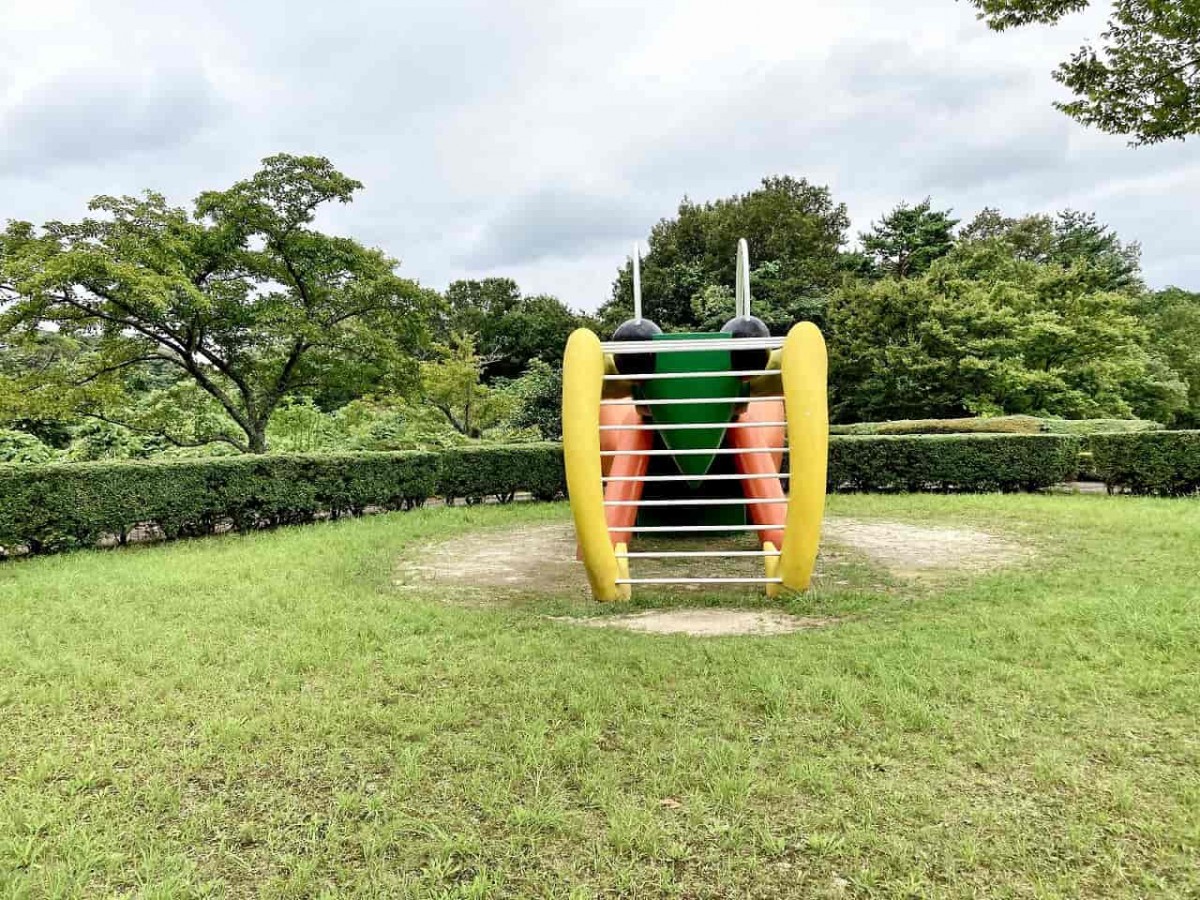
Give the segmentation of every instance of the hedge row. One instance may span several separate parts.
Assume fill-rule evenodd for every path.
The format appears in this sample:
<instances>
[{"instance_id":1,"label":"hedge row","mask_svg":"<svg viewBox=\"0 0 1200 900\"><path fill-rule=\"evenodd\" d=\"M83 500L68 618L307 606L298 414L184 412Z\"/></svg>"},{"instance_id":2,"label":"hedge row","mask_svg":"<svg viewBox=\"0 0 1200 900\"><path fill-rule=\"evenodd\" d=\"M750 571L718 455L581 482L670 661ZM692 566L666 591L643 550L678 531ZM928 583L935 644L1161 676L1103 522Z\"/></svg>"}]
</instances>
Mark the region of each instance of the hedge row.
<instances>
[{"instance_id":1,"label":"hedge row","mask_svg":"<svg viewBox=\"0 0 1200 900\"><path fill-rule=\"evenodd\" d=\"M977 434L969 435L859 436L834 436L830 442L828 486L832 491L947 491L970 492L1039 490L1073 478L1078 467L1080 439L1072 436L1045 434Z\"/></svg>"},{"instance_id":2,"label":"hedge row","mask_svg":"<svg viewBox=\"0 0 1200 900\"><path fill-rule=\"evenodd\" d=\"M465 448L436 452L361 453L248 456L151 461L46 465L0 465L0 549L11 551L21 546L34 554L91 545L109 537L123 543L139 528L168 538L201 535L228 528L241 531L360 514L366 509L410 509L435 496L478 502L492 496L504 502L520 490L548 500L563 492L565 484L559 445L531 444L508 447Z\"/></svg>"},{"instance_id":3,"label":"hedge row","mask_svg":"<svg viewBox=\"0 0 1200 900\"><path fill-rule=\"evenodd\" d=\"M1009 416L906 420L857 423L831 426L831 435L892 435L997 433L1006 434L1031 434L1046 433L1079 435L1115 432L1141 432L1164 429L1160 423L1138 419L1093 419L1071 420L1020 415Z\"/></svg>"},{"instance_id":4,"label":"hedge row","mask_svg":"<svg viewBox=\"0 0 1200 900\"><path fill-rule=\"evenodd\" d=\"M23 547L34 553L93 545L105 537L124 541L137 529L148 529L167 538L211 533L226 528L244 530L362 513L366 509L404 509L422 504L432 496L475 503L491 497L505 503L522 491L546 501L564 493L561 447L556 443L462 448L439 452L366 453L260 456L50 465L0 465L0 550ZM1140 493L1179 496L1200 492L1200 432L1160 432L1103 435L1007 434L883 436L834 436L830 441L829 488L836 491L1036 491L1076 477L1082 463L1113 488Z\"/></svg>"},{"instance_id":5,"label":"hedge row","mask_svg":"<svg viewBox=\"0 0 1200 900\"><path fill-rule=\"evenodd\" d=\"M1200 431L1163 431L1137 434L1115 434L1093 435L1087 439L1087 449L1090 455L1087 467L1111 489L1120 489L1139 494L1152 494L1166 496L1185 496L1200 493Z\"/></svg>"}]
</instances>

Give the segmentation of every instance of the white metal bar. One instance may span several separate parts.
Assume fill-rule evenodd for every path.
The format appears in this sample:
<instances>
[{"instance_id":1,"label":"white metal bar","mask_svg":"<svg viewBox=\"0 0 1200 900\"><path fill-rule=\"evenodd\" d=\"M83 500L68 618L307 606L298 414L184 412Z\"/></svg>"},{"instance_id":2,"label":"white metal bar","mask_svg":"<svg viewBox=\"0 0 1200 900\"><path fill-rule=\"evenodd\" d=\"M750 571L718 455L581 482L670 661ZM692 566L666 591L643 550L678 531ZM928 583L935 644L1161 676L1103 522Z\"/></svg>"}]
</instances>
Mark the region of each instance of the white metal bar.
<instances>
[{"instance_id":1,"label":"white metal bar","mask_svg":"<svg viewBox=\"0 0 1200 900\"><path fill-rule=\"evenodd\" d=\"M632 398L626 399L620 399L602 400L600 406L648 406L671 405L692 405L722 403L743 403L776 401L782 402L786 399L781 395L767 395L765 396L751 396L736 398L721 397L717 398L670 398L637 400Z\"/></svg>"},{"instance_id":2,"label":"white metal bar","mask_svg":"<svg viewBox=\"0 0 1200 900\"><path fill-rule=\"evenodd\" d=\"M691 498L634 501L604 501L604 507L631 507L724 506L749 505L770 505L787 504L788 498L779 498Z\"/></svg>"},{"instance_id":3,"label":"white metal bar","mask_svg":"<svg viewBox=\"0 0 1200 900\"><path fill-rule=\"evenodd\" d=\"M643 320L642 311L642 302L640 272L640 247L635 243L633 250L632 271L634 310L634 319L639 323Z\"/></svg>"},{"instance_id":4,"label":"white metal bar","mask_svg":"<svg viewBox=\"0 0 1200 900\"><path fill-rule=\"evenodd\" d=\"M621 374L603 376L604 381L635 381L711 377L754 377L766 375L777 375L781 374L781 369L759 369L757 370L730 370L698 371L634 374L625 375ZM735 399L727 402L736 402Z\"/></svg>"},{"instance_id":5,"label":"white metal bar","mask_svg":"<svg viewBox=\"0 0 1200 900\"><path fill-rule=\"evenodd\" d=\"M627 527L617 526L611 526L606 529L610 532L663 533L692 533L745 531L778 530L771 526L749 525L724 525L706 526L702 525L694 526L683 525L679 526L644 526L632 525Z\"/></svg>"},{"instance_id":6,"label":"white metal bar","mask_svg":"<svg viewBox=\"0 0 1200 900\"><path fill-rule=\"evenodd\" d=\"M738 242L736 259L735 316L740 317L748 317L750 313L750 274L748 242L742 237Z\"/></svg>"},{"instance_id":7,"label":"white metal bar","mask_svg":"<svg viewBox=\"0 0 1200 900\"><path fill-rule=\"evenodd\" d=\"M616 553L617 558L635 559L648 558L693 558L697 557L708 558L743 557L777 557L781 555L781 551L748 550L746 551L655 551Z\"/></svg>"},{"instance_id":8,"label":"white metal bar","mask_svg":"<svg viewBox=\"0 0 1200 900\"><path fill-rule=\"evenodd\" d=\"M614 431L651 431L674 430L697 430L723 428L744 428L785 427L787 423L780 421L752 421L748 422L731 422L683 423L626 425L601 425L599 430L603 432Z\"/></svg>"},{"instance_id":9,"label":"white metal bar","mask_svg":"<svg viewBox=\"0 0 1200 900\"><path fill-rule=\"evenodd\" d=\"M660 353L712 350L771 350L781 348L785 339L781 337L762 337L746 338L724 337L726 338L703 339L611 341L601 343L603 351L612 355Z\"/></svg>"},{"instance_id":10,"label":"white metal bar","mask_svg":"<svg viewBox=\"0 0 1200 900\"><path fill-rule=\"evenodd\" d=\"M640 585L697 584L782 584L782 578L748 577L667 577L663 578L639 578L615 579L615 583L619 585Z\"/></svg>"},{"instance_id":11,"label":"white metal bar","mask_svg":"<svg viewBox=\"0 0 1200 900\"><path fill-rule=\"evenodd\" d=\"M606 476L601 479L605 482L651 482L738 481L761 480L776 478L789 478L789 473L782 473L723 474L709 474L698 476L680 475L638 476Z\"/></svg>"},{"instance_id":12,"label":"white metal bar","mask_svg":"<svg viewBox=\"0 0 1200 900\"><path fill-rule=\"evenodd\" d=\"M725 455L745 453L766 453L789 452L787 447L776 447L772 448L719 448L708 450L703 449L655 450L627 450L601 451L600 456L619 456L623 455L638 456L677 456L700 455Z\"/></svg>"}]
</instances>

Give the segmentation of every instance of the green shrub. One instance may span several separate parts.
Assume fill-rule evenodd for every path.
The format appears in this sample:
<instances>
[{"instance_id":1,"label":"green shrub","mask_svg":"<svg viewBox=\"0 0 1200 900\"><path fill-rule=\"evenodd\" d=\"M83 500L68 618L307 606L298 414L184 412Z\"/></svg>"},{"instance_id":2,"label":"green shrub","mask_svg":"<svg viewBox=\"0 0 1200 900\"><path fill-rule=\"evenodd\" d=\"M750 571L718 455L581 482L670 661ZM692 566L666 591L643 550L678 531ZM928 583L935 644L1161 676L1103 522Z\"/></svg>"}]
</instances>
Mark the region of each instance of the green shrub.
<instances>
[{"instance_id":1,"label":"green shrub","mask_svg":"<svg viewBox=\"0 0 1200 900\"><path fill-rule=\"evenodd\" d=\"M1142 419L1088 419L1076 420L1047 418L1042 420L1044 432L1053 433L1083 435L1117 433L1139 433L1165 430L1163 423Z\"/></svg>"},{"instance_id":2,"label":"green shrub","mask_svg":"<svg viewBox=\"0 0 1200 900\"><path fill-rule=\"evenodd\" d=\"M32 464L48 462L55 456L55 451L33 435L25 432L0 428L0 463L23 463Z\"/></svg>"},{"instance_id":3,"label":"green shrub","mask_svg":"<svg viewBox=\"0 0 1200 900\"><path fill-rule=\"evenodd\" d=\"M956 434L969 433L1001 433L1036 434L1042 431L1042 420L1032 416L1017 416L905 420L860 423L831 426L831 434L862 435Z\"/></svg>"},{"instance_id":4,"label":"green shrub","mask_svg":"<svg viewBox=\"0 0 1200 900\"><path fill-rule=\"evenodd\" d=\"M565 476L561 445L552 443L532 443L511 445L489 445L455 448L442 451L440 455L440 473L437 493L449 502L462 498L469 503L477 503L491 497L503 503L511 501L517 492L529 492L538 500L550 500L565 493Z\"/></svg>"},{"instance_id":5,"label":"green shrub","mask_svg":"<svg viewBox=\"0 0 1200 900\"><path fill-rule=\"evenodd\" d=\"M978 434L974 435L841 436L831 437L828 482L830 490L870 491L958 491L967 492L1040 490L1075 476L1081 440L1073 436L1041 434Z\"/></svg>"},{"instance_id":6,"label":"green shrub","mask_svg":"<svg viewBox=\"0 0 1200 900\"><path fill-rule=\"evenodd\" d=\"M1161 431L1136 434L1113 434L1093 435L1086 440L1091 457L1089 468L1111 489L1121 489L1140 494L1153 494L1167 496L1184 496L1200 493L1200 431Z\"/></svg>"},{"instance_id":7,"label":"green shrub","mask_svg":"<svg viewBox=\"0 0 1200 900\"><path fill-rule=\"evenodd\" d=\"M1116 432L1137 432L1162 429L1162 424L1153 421L1136 419L1094 419L1072 420L1021 415L1010 416L911 420L899 420L884 422L872 422L830 426L831 434L854 435L962 434L979 433L1034 434L1041 433L1072 434L1086 434Z\"/></svg>"},{"instance_id":8,"label":"green shrub","mask_svg":"<svg viewBox=\"0 0 1200 900\"><path fill-rule=\"evenodd\" d=\"M300 456L248 456L139 462L106 462L37 466L0 465L0 546L10 550L23 545L34 553L90 545L109 535L123 541L136 527L156 529L166 538L206 534L226 525L239 530L310 521L324 514L335 517L360 513L367 507L394 509L418 505L434 494L437 483L437 454L412 452L408 453L361 453Z\"/></svg>"}]
</instances>

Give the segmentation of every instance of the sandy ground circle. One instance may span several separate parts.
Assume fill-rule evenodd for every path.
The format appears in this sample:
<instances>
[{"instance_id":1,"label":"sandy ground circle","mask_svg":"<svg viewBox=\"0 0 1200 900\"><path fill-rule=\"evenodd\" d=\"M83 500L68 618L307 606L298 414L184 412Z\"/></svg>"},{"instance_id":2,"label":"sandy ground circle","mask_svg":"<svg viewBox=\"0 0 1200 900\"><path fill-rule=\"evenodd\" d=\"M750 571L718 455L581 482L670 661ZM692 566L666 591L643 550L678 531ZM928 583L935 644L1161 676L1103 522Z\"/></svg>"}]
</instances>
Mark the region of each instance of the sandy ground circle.
<instances>
[{"instance_id":1,"label":"sandy ground circle","mask_svg":"<svg viewBox=\"0 0 1200 900\"><path fill-rule=\"evenodd\" d=\"M589 593L583 566L575 557L575 541L571 523L553 523L475 533L466 538L447 539L421 547L402 562L397 584L400 588L434 595L443 601L473 605L501 603L534 596L587 600ZM822 555L815 578L823 578L822 567L853 554L904 580L961 572L977 574L1027 559L1028 550L1006 538L973 529L830 517L824 522ZM582 626L624 628L632 631L701 636L782 634L830 625L837 620L791 616L774 610L721 608L674 608L612 616L556 618ZM679 567L695 561L645 560L636 575L654 577L687 572ZM759 586L722 588L733 601L761 602ZM727 568L702 574L762 574L746 570L746 559L708 561ZM676 597L711 589L693 584L663 589ZM712 541L686 543L686 549L713 549ZM754 547L752 536L744 536L730 546ZM671 542L672 547L685 548L684 542Z\"/></svg>"},{"instance_id":2,"label":"sandy ground circle","mask_svg":"<svg viewBox=\"0 0 1200 900\"><path fill-rule=\"evenodd\" d=\"M975 529L915 525L895 522L865 522L847 518L827 518L823 526L823 540L855 550L887 568L893 575L907 576L938 571L955 571L981 572L1015 563L1025 555L1022 547L1009 540Z\"/></svg>"},{"instance_id":3,"label":"sandy ground circle","mask_svg":"<svg viewBox=\"0 0 1200 900\"><path fill-rule=\"evenodd\" d=\"M699 637L711 637L733 635L778 635L835 624L836 620L827 618L793 616L778 612L737 609L713 608L709 609L686 609L654 610L626 615L589 618L555 617L555 621L596 628L617 628L637 632L661 634L682 634Z\"/></svg>"}]
</instances>

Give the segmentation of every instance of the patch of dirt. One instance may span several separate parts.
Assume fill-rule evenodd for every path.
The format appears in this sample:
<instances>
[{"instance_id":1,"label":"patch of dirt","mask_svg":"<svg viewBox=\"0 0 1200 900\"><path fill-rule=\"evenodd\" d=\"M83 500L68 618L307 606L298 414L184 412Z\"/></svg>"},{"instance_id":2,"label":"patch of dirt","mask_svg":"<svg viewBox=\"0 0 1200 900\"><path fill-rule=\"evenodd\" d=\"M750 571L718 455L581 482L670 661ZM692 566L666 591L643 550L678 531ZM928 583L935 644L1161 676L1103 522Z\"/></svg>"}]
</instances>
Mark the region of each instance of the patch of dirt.
<instances>
[{"instance_id":1,"label":"patch of dirt","mask_svg":"<svg viewBox=\"0 0 1200 900\"><path fill-rule=\"evenodd\" d=\"M588 627L605 628L618 628L637 632L661 634L682 634L700 637L711 637L737 635L778 635L835 624L837 620L832 618L806 617L793 616L777 612L720 608L705 609L687 609L655 610L626 615L588 618L554 617L554 620Z\"/></svg>"},{"instance_id":2,"label":"patch of dirt","mask_svg":"<svg viewBox=\"0 0 1200 900\"><path fill-rule=\"evenodd\" d=\"M1027 555L1024 548L1008 540L975 529L923 526L892 522L866 522L842 518L828 518L824 524L822 538L834 544L854 549L886 567L895 575L910 576L951 570L981 572L1016 563Z\"/></svg>"},{"instance_id":3,"label":"patch of dirt","mask_svg":"<svg viewBox=\"0 0 1200 900\"><path fill-rule=\"evenodd\" d=\"M558 523L516 528L504 531L481 531L424 546L404 561L399 584L406 587L443 587L466 600L484 592L490 597L523 593L584 596L589 592L583 565L575 558L576 546L572 525Z\"/></svg>"},{"instance_id":4,"label":"patch of dirt","mask_svg":"<svg viewBox=\"0 0 1200 900\"><path fill-rule=\"evenodd\" d=\"M496 531L483 531L422 546L402 562L397 585L413 590L443 589L442 599L452 602L497 602L528 594L584 599L590 596L582 564L576 559L573 529L569 523L554 523ZM892 575L913 578L958 572L979 573L1017 563L1029 557L1028 549L1004 538L978 530L830 517L824 523L822 552L817 575L844 561L847 550L887 569ZM706 575L761 575L761 560L754 558L716 558L703 560L653 559L638 560L636 576L661 577L688 572L696 575L699 564ZM638 549L750 549L757 546L752 535L712 540L639 540ZM718 589L724 594L761 597L761 587L754 585ZM685 595L703 589L698 584L661 588L666 592Z\"/></svg>"}]
</instances>

